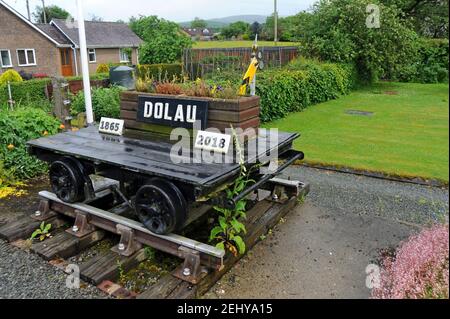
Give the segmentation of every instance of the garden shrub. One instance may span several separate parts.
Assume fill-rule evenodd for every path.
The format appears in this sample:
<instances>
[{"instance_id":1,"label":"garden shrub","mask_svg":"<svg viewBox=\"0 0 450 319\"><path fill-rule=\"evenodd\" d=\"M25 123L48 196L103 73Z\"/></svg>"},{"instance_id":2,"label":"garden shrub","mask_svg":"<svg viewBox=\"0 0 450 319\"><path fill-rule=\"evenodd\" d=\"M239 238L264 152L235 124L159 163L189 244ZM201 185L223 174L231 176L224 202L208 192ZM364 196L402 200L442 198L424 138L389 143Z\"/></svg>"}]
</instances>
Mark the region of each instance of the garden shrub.
<instances>
[{"instance_id":1,"label":"garden shrub","mask_svg":"<svg viewBox=\"0 0 450 319\"><path fill-rule=\"evenodd\" d=\"M36 138L57 133L60 125L59 121L41 109L28 107L26 108L20 108L14 111L0 111L0 161L8 173L18 179L25 179L34 177L46 171L46 164L29 155L26 149L26 142Z\"/></svg>"},{"instance_id":2,"label":"garden shrub","mask_svg":"<svg viewBox=\"0 0 450 319\"><path fill-rule=\"evenodd\" d=\"M22 82L23 80L20 74L16 71L12 69L10 69L0 75L0 85L6 85L8 82L13 83L18 82Z\"/></svg>"},{"instance_id":3,"label":"garden shrub","mask_svg":"<svg viewBox=\"0 0 450 319\"><path fill-rule=\"evenodd\" d=\"M172 64L142 64L137 66L137 74L139 78L152 78L161 81L165 79L168 80L172 80L175 76L177 79L181 79L183 73L182 69L182 65L178 63L174 63Z\"/></svg>"},{"instance_id":4,"label":"garden shrub","mask_svg":"<svg viewBox=\"0 0 450 319\"><path fill-rule=\"evenodd\" d=\"M13 100L18 104L27 103L35 103L42 102L47 100L46 91L46 86L50 83L50 79L36 79L34 80L30 80L28 81L11 83L11 89ZM7 85L0 85L0 104L5 104L8 100L8 89Z\"/></svg>"},{"instance_id":5,"label":"garden shrub","mask_svg":"<svg viewBox=\"0 0 450 319\"><path fill-rule=\"evenodd\" d=\"M99 64L96 70L97 75L99 73L109 73L110 69L110 68L107 64L101 63L103 64Z\"/></svg>"},{"instance_id":6,"label":"garden shrub","mask_svg":"<svg viewBox=\"0 0 450 319\"><path fill-rule=\"evenodd\" d=\"M257 80L257 93L261 98L261 120L265 122L285 117L290 112L300 111L310 105L315 104L337 98L342 95L348 94L350 90L356 83L356 72L354 67L349 64L344 65L327 63L322 63L312 60L299 59L294 61L285 68L269 70L258 73Z\"/></svg>"},{"instance_id":7,"label":"garden shrub","mask_svg":"<svg viewBox=\"0 0 450 319\"><path fill-rule=\"evenodd\" d=\"M113 86L109 88L96 88L92 89L92 102L93 110L97 121L102 117L118 118L120 114L120 92L124 89L117 86ZM77 95L74 96L72 100L71 111L72 114L75 115L81 112L85 112L84 92L80 91Z\"/></svg>"},{"instance_id":8,"label":"garden shrub","mask_svg":"<svg viewBox=\"0 0 450 319\"><path fill-rule=\"evenodd\" d=\"M421 39L417 42L416 55L412 61L409 61L403 65L394 76L394 79L405 82L432 83L440 83L448 81L449 66L448 62L449 56L449 43L448 39Z\"/></svg>"},{"instance_id":9,"label":"garden shrub","mask_svg":"<svg viewBox=\"0 0 450 319\"><path fill-rule=\"evenodd\" d=\"M400 245L393 257L386 257L383 262L380 281L380 286L372 290L372 296L376 298L389 299L402 299L406 298L411 299L436 298L449 299L449 230L448 225L437 225L429 229L425 229L417 235L412 236L405 242Z\"/></svg>"}]
</instances>

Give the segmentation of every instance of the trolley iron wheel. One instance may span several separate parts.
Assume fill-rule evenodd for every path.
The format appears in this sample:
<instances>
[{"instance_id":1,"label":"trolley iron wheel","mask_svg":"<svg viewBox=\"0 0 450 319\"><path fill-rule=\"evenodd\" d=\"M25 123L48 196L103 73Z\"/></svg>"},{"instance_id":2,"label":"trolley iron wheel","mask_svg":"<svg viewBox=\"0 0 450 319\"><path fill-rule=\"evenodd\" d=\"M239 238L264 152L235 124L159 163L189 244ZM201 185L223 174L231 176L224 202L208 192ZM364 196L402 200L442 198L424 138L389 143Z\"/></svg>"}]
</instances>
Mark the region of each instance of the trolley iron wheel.
<instances>
[{"instance_id":1,"label":"trolley iron wheel","mask_svg":"<svg viewBox=\"0 0 450 319\"><path fill-rule=\"evenodd\" d=\"M70 203L80 202L85 199L84 188L84 181L82 173L79 167L75 161L67 158L58 160L51 163L49 171L49 176L52 189L59 199L65 202Z\"/></svg>"},{"instance_id":2,"label":"trolley iron wheel","mask_svg":"<svg viewBox=\"0 0 450 319\"><path fill-rule=\"evenodd\" d=\"M138 217L145 227L154 233L159 234L167 234L180 229L184 225L187 214L187 206L185 198L179 189L172 183L159 178L155 178L150 180L138 190L135 200L135 210Z\"/></svg>"}]
</instances>

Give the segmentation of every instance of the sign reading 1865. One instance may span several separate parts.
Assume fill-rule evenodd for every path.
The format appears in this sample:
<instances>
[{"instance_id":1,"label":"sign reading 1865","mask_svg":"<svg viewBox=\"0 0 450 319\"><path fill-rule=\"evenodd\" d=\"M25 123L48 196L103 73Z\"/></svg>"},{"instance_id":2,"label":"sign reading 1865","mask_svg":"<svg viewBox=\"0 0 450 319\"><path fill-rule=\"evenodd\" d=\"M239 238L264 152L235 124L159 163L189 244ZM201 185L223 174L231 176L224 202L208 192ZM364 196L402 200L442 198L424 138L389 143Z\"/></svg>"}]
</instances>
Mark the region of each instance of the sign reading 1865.
<instances>
[{"instance_id":1,"label":"sign reading 1865","mask_svg":"<svg viewBox=\"0 0 450 319\"><path fill-rule=\"evenodd\" d=\"M208 106L209 102L205 101L182 99L174 99L162 97L143 96L139 96L138 102L137 121L162 125L192 129L195 122L200 121L201 125L201 129L205 129L207 124Z\"/></svg>"}]
</instances>

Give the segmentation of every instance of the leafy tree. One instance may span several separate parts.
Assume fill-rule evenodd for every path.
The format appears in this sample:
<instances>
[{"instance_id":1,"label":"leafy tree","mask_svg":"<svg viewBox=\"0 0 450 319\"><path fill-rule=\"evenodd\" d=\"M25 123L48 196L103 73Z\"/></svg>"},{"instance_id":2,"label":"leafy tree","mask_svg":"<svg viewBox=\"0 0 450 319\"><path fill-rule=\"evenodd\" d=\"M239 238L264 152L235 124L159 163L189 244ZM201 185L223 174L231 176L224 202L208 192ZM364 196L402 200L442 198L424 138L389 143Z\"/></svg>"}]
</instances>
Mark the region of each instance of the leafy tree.
<instances>
[{"instance_id":1,"label":"leafy tree","mask_svg":"<svg viewBox=\"0 0 450 319\"><path fill-rule=\"evenodd\" d=\"M52 6L45 6L46 20L48 24L52 19L66 19L70 16L69 12L62 8L55 5L50 5ZM42 7L38 6L33 14L34 18L37 23L43 23L45 22L44 15L44 11Z\"/></svg>"},{"instance_id":2,"label":"leafy tree","mask_svg":"<svg viewBox=\"0 0 450 319\"><path fill-rule=\"evenodd\" d=\"M367 6L376 2L376 0L321 0L315 4L311 15L302 25L303 30L299 30L301 46L304 55L314 56L324 60L347 63L351 62L355 63L361 76L365 79L371 81L381 77L390 78L405 64L414 58L417 51L417 34L411 29L409 24L399 17L402 13L395 7L390 7L379 3L380 15L380 28L366 26L368 15L366 11Z\"/></svg>"},{"instance_id":3,"label":"leafy tree","mask_svg":"<svg viewBox=\"0 0 450 319\"><path fill-rule=\"evenodd\" d=\"M384 5L395 6L401 10L401 17L408 20L412 21L414 28L418 34L426 37L439 38L448 38L449 26L449 4L448 0L380 0Z\"/></svg>"},{"instance_id":4,"label":"leafy tree","mask_svg":"<svg viewBox=\"0 0 450 319\"><path fill-rule=\"evenodd\" d=\"M249 34L250 38L253 39L254 39L257 34L259 37L262 30L262 28L261 24L256 21L250 25Z\"/></svg>"},{"instance_id":5,"label":"leafy tree","mask_svg":"<svg viewBox=\"0 0 450 319\"><path fill-rule=\"evenodd\" d=\"M242 21L238 21L233 23L232 23L225 27L221 30L221 34L226 38L229 39L233 37L238 37L248 33L251 26L247 23Z\"/></svg>"},{"instance_id":6,"label":"leafy tree","mask_svg":"<svg viewBox=\"0 0 450 319\"><path fill-rule=\"evenodd\" d=\"M191 22L191 26L192 28L196 28L203 29L207 27L207 25L208 25L206 21L197 17L194 17L196 18L192 21Z\"/></svg>"},{"instance_id":7,"label":"leafy tree","mask_svg":"<svg viewBox=\"0 0 450 319\"><path fill-rule=\"evenodd\" d=\"M183 48L187 48L192 46L192 40L188 36L181 32L179 25L174 22L168 21L164 19L160 19L156 16L141 16L138 18L132 17L129 24L131 29L144 41L139 50L139 61L143 64L172 63L180 60Z\"/></svg>"}]
</instances>

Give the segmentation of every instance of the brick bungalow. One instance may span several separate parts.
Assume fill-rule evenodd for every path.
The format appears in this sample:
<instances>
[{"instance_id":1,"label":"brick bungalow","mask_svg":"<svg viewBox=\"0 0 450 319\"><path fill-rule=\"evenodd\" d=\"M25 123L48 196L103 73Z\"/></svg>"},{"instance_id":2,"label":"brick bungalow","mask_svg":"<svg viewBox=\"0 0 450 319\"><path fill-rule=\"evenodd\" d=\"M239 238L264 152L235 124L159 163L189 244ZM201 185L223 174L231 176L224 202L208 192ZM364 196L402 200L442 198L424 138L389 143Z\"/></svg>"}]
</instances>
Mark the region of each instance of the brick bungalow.
<instances>
[{"instance_id":1,"label":"brick bungalow","mask_svg":"<svg viewBox=\"0 0 450 319\"><path fill-rule=\"evenodd\" d=\"M41 73L51 76L69 76L81 74L81 67L77 24L70 21L55 19L48 24L35 24L31 22L7 4L0 0L0 74L11 68L31 74ZM86 21L85 25L86 31L89 66L90 73L95 73L99 63L115 63L138 64L138 48L142 41L131 30L126 24L113 22L96 22Z\"/></svg>"}]
</instances>

